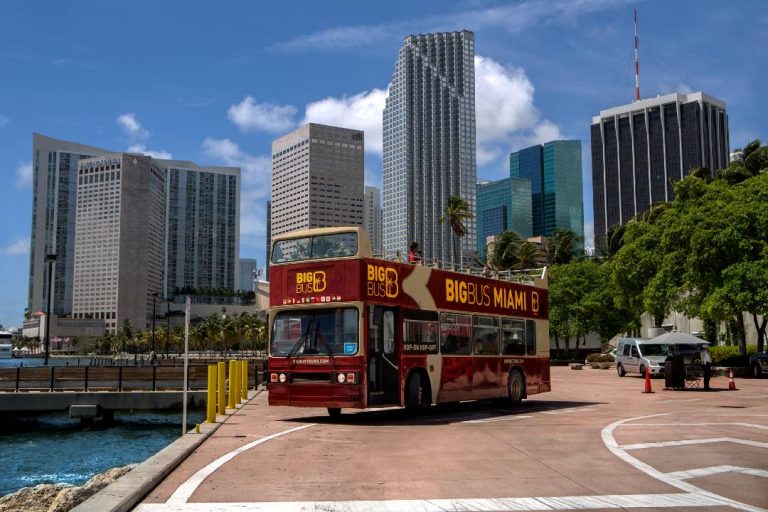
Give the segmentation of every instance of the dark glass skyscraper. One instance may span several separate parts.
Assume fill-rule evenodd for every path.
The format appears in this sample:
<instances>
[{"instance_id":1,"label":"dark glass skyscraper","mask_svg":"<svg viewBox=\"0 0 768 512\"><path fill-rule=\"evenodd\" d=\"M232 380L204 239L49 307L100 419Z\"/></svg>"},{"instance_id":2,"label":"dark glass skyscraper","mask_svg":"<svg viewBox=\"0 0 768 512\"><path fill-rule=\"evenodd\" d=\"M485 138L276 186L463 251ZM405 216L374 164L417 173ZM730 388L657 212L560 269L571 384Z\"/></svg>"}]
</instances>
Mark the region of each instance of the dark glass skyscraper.
<instances>
[{"instance_id":1,"label":"dark glass skyscraper","mask_svg":"<svg viewBox=\"0 0 768 512\"><path fill-rule=\"evenodd\" d=\"M693 167L706 167L712 174L728 165L729 153L728 119L724 102L700 92L686 94L677 93L639 101L626 105L602 111L592 120L591 137L595 242L598 252L603 246L609 227L626 223L636 215L647 210L655 203L671 201L673 197L672 181L684 178Z\"/></svg>"},{"instance_id":2,"label":"dark glass skyscraper","mask_svg":"<svg viewBox=\"0 0 768 512\"><path fill-rule=\"evenodd\" d=\"M407 251L410 240L417 240L427 261L437 257L442 261L452 261L453 234L449 225L439 221L451 196L459 196L467 202L473 217L465 222L468 232L462 239L462 258L473 254L476 242L475 217L476 164L475 149L475 114L474 35L468 31L408 36L400 49L383 116L383 225L384 251L389 258L399 251Z\"/></svg>"}]
</instances>

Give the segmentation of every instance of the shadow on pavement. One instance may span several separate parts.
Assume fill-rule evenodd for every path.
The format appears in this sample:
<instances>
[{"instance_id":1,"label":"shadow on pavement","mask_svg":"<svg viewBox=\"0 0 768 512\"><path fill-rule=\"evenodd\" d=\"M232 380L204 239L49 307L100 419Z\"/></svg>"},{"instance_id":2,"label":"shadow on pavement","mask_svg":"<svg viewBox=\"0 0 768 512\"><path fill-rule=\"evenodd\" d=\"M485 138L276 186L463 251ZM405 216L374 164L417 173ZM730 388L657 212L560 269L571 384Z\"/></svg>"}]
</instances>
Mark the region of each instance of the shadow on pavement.
<instances>
[{"instance_id":1,"label":"shadow on pavement","mask_svg":"<svg viewBox=\"0 0 768 512\"><path fill-rule=\"evenodd\" d=\"M457 423L468 421L527 415L531 413L553 411L598 405L603 402L571 401L557 401L527 400L517 406L507 405L502 402L485 400L469 402L442 404L412 412L401 408L393 409L359 411L351 409L342 411L341 416L331 417L325 414L314 416L305 416L294 418L287 418L283 420L287 422L328 424L384 426L441 425Z\"/></svg>"}]
</instances>

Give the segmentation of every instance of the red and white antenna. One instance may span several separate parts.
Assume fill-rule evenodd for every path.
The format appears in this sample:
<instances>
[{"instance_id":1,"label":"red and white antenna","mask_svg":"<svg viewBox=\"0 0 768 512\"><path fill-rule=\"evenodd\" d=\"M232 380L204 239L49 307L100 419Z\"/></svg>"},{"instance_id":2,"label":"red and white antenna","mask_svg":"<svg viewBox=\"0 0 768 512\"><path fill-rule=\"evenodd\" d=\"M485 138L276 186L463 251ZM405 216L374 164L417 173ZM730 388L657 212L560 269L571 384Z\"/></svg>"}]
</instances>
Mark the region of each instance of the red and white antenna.
<instances>
[{"instance_id":1,"label":"red and white antenna","mask_svg":"<svg viewBox=\"0 0 768 512\"><path fill-rule=\"evenodd\" d=\"M636 88L635 101L640 101L639 69L638 46L637 17L637 12L634 8L634 44L635 66L635 74Z\"/></svg>"}]
</instances>

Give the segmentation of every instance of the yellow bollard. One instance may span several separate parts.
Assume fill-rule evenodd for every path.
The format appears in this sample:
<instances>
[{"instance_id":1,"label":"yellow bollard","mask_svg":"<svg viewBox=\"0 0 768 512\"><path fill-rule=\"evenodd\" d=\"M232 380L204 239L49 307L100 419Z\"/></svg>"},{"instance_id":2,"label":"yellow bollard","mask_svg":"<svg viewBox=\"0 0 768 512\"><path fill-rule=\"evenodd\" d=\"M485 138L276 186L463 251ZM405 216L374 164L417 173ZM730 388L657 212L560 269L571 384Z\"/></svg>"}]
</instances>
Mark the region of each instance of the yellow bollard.
<instances>
[{"instance_id":1,"label":"yellow bollard","mask_svg":"<svg viewBox=\"0 0 768 512\"><path fill-rule=\"evenodd\" d=\"M248 396L248 360L241 360L241 396L242 400L247 400Z\"/></svg>"},{"instance_id":2,"label":"yellow bollard","mask_svg":"<svg viewBox=\"0 0 768 512\"><path fill-rule=\"evenodd\" d=\"M228 400L227 407L233 409L236 407L235 396L234 391L235 374L235 370L236 360L229 360L229 379L228 394L227 396Z\"/></svg>"},{"instance_id":3,"label":"yellow bollard","mask_svg":"<svg viewBox=\"0 0 768 512\"><path fill-rule=\"evenodd\" d=\"M232 388L235 399L235 403L239 404L241 400L240 395L241 379L240 375L241 371L241 365L239 360L235 360L235 369L234 384Z\"/></svg>"},{"instance_id":4,"label":"yellow bollard","mask_svg":"<svg viewBox=\"0 0 768 512\"><path fill-rule=\"evenodd\" d=\"M215 365L208 365L208 387L207 391L206 416L206 421L209 423L215 423L216 419L216 393L217 371L217 366Z\"/></svg>"},{"instance_id":5,"label":"yellow bollard","mask_svg":"<svg viewBox=\"0 0 768 512\"><path fill-rule=\"evenodd\" d=\"M217 362L217 375L218 379L217 386L217 394L218 414L222 415L226 414L226 391L225 387L226 373L226 362Z\"/></svg>"}]
</instances>

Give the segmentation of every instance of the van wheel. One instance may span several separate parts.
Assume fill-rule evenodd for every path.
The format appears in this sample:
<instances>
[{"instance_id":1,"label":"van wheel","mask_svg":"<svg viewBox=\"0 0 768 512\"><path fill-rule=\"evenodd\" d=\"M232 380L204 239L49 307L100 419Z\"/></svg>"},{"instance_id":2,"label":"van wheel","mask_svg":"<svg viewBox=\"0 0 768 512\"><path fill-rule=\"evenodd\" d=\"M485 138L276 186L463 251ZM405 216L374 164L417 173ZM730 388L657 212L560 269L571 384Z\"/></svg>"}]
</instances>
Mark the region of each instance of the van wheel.
<instances>
[{"instance_id":1,"label":"van wheel","mask_svg":"<svg viewBox=\"0 0 768 512\"><path fill-rule=\"evenodd\" d=\"M329 407L327 409L329 416L333 418L338 417L341 415L341 408L335 408Z\"/></svg>"},{"instance_id":2,"label":"van wheel","mask_svg":"<svg viewBox=\"0 0 768 512\"><path fill-rule=\"evenodd\" d=\"M619 377L623 377L626 376L626 372L622 364L620 362L617 366L617 372Z\"/></svg>"},{"instance_id":3,"label":"van wheel","mask_svg":"<svg viewBox=\"0 0 768 512\"><path fill-rule=\"evenodd\" d=\"M508 392L509 402L513 405L517 405L521 403L524 393L524 383L522 375L519 370L512 370L509 375L508 382Z\"/></svg>"},{"instance_id":4,"label":"van wheel","mask_svg":"<svg viewBox=\"0 0 768 512\"><path fill-rule=\"evenodd\" d=\"M642 378L645 378L646 374L646 369L644 365L640 365L639 370L640 374Z\"/></svg>"},{"instance_id":5,"label":"van wheel","mask_svg":"<svg viewBox=\"0 0 768 512\"><path fill-rule=\"evenodd\" d=\"M759 363L755 362L757 363L754 363L752 369L752 373L754 378L760 378L762 372Z\"/></svg>"},{"instance_id":6,"label":"van wheel","mask_svg":"<svg viewBox=\"0 0 768 512\"><path fill-rule=\"evenodd\" d=\"M414 372L409 378L406 386L405 401L405 408L410 411L414 411L423 405L422 400L423 392L421 382L421 377L418 372Z\"/></svg>"}]
</instances>

